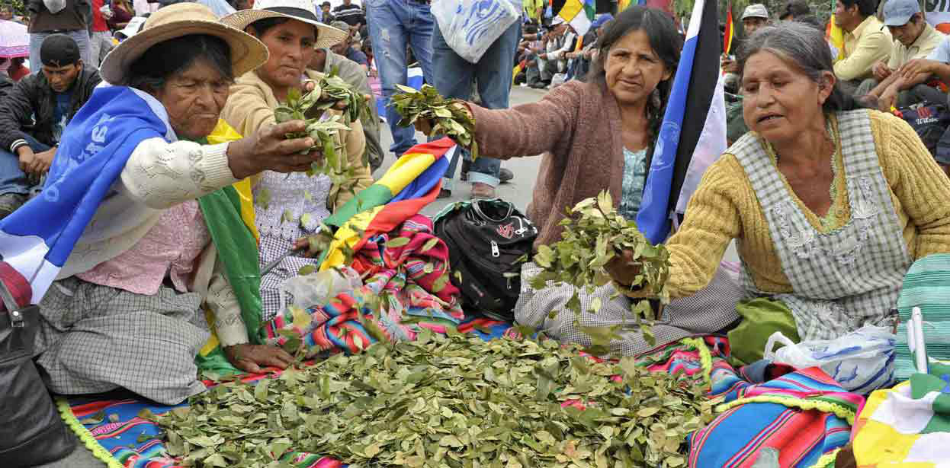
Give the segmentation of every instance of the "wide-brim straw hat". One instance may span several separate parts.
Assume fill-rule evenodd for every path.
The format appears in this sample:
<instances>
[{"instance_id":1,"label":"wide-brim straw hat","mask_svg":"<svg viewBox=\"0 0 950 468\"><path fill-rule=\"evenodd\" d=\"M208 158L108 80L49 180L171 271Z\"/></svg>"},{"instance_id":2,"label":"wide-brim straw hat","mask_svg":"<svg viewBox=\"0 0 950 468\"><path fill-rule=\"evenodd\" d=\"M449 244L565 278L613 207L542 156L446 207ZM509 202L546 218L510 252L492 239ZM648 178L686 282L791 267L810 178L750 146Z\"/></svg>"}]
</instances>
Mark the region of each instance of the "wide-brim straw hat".
<instances>
[{"instance_id":1,"label":"wide-brim straw hat","mask_svg":"<svg viewBox=\"0 0 950 468\"><path fill-rule=\"evenodd\" d=\"M318 20L313 2L309 0L256 0L253 9L238 11L224 17L221 21L237 29L244 31L248 26L257 21L270 18L287 18L313 25L317 28L317 38L314 48L328 48L341 42L348 36L348 32L336 28L322 23Z\"/></svg>"},{"instance_id":2,"label":"wide-brim straw hat","mask_svg":"<svg viewBox=\"0 0 950 468\"><path fill-rule=\"evenodd\" d=\"M101 77L110 84L125 85L132 64L141 57L152 46L165 41L191 35L208 35L217 37L225 41L230 48L232 65L234 76L240 76L249 71L256 69L267 61L268 53L266 46L254 37L240 30L222 23L208 7L195 3L179 3L160 9L151 15L138 33L122 42L106 56L100 67Z\"/></svg>"}]
</instances>

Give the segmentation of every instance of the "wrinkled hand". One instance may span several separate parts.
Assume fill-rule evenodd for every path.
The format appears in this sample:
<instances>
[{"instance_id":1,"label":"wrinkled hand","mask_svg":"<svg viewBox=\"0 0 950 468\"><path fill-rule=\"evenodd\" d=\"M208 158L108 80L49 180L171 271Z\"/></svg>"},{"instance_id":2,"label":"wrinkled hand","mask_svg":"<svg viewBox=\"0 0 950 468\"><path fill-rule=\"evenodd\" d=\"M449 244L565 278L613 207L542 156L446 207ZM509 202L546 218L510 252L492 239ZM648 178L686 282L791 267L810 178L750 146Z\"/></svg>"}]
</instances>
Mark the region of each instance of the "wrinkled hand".
<instances>
[{"instance_id":1,"label":"wrinkled hand","mask_svg":"<svg viewBox=\"0 0 950 468\"><path fill-rule=\"evenodd\" d=\"M897 95L893 90L888 89L878 98L877 105L878 110L889 113L891 110L891 108L896 106L897 99Z\"/></svg>"},{"instance_id":2,"label":"wrinkled hand","mask_svg":"<svg viewBox=\"0 0 950 468\"><path fill-rule=\"evenodd\" d=\"M315 141L310 137L291 139L286 139L286 134L306 131L306 123L300 119L266 127L245 138L230 143L227 152L230 168L234 177L240 179L268 170L285 173L309 170L313 162L321 162L323 157L319 150L312 150Z\"/></svg>"},{"instance_id":3,"label":"wrinkled hand","mask_svg":"<svg viewBox=\"0 0 950 468\"><path fill-rule=\"evenodd\" d=\"M433 136L433 130L434 124L431 119L421 118L420 116L414 123L415 129L427 136ZM460 106L470 118L472 114L471 110L464 101L456 100L449 106Z\"/></svg>"},{"instance_id":4,"label":"wrinkled hand","mask_svg":"<svg viewBox=\"0 0 950 468\"><path fill-rule=\"evenodd\" d=\"M604 268L613 280L620 285L627 286L632 285L635 279L641 272L640 266L633 261L633 252L629 250L625 250L619 255L614 257Z\"/></svg>"},{"instance_id":5,"label":"wrinkled hand","mask_svg":"<svg viewBox=\"0 0 950 468\"><path fill-rule=\"evenodd\" d=\"M913 59L904 64L900 69L901 76L906 80L910 80L920 74L933 74L934 64L932 61L924 59Z\"/></svg>"},{"instance_id":6,"label":"wrinkled hand","mask_svg":"<svg viewBox=\"0 0 950 468\"><path fill-rule=\"evenodd\" d=\"M262 367L274 366L280 369L284 369L293 363L293 357L282 349L278 347L263 345L238 344L233 346L225 347L224 351L230 363L240 370L251 373L262 373Z\"/></svg>"},{"instance_id":7,"label":"wrinkled hand","mask_svg":"<svg viewBox=\"0 0 950 468\"><path fill-rule=\"evenodd\" d=\"M55 148L43 152L35 153L27 146L23 146L17 149L20 169L35 181L47 173L52 163L55 153Z\"/></svg>"},{"instance_id":8,"label":"wrinkled hand","mask_svg":"<svg viewBox=\"0 0 950 468\"><path fill-rule=\"evenodd\" d=\"M304 237L296 240L293 245L293 249L299 252L297 255L300 255L305 257L312 258L316 256L321 251L319 246L311 245L309 238Z\"/></svg>"},{"instance_id":9,"label":"wrinkled hand","mask_svg":"<svg viewBox=\"0 0 950 468\"><path fill-rule=\"evenodd\" d=\"M872 68L873 75L878 82L882 81L889 77L893 72L887 65L887 64L881 61L877 61Z\"/></svg>"}]
</instances>

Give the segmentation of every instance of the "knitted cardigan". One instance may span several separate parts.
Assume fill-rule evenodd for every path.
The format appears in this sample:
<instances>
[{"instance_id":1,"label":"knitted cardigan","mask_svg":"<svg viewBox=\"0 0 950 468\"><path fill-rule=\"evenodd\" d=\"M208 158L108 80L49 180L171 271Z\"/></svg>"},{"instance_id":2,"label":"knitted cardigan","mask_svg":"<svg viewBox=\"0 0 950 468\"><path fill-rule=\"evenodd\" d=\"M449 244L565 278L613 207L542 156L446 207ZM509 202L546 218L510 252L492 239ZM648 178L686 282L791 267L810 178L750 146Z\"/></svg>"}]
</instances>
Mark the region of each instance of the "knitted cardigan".
<instances>
[{"instance_id":1,"label":"knitted cardigan","mask_svg":"<svg viewBox=\"0 0 950 468\"><path fill-rule=\"evenodd\" d=\"M739 239L739 255L748 269L757 289L770 293L793 293L791 284L784 272L770 235L768 223L748 178L736 157L727 152L708 169L687 207L685 219L679 230L667 243L671 256L670 280L667 284L672 298L687 296L706 286L713 276L726 249L733 239ZM915 260L934 253L950 253L950 182L911 127L900 118L876 111L869 111L872 135L883 174L888 183L893 204L903 229L903 236L911 256ZM829 212L840 213L838 226L851 219L847 196L838 196ZM820 226L819 219L796 198L798 204L814 226Z\"/></svg>"},{"instance_id":2,"label":"knitted cardigan","mask_svg":"<svg viewBox=\"0 0 950 468\"><path fill-rule=\"evenodd\" d=\"M624 162L620 110L617 101L604 84L571 81L554 89L539 102L521 105L510 109L490 110L471 104L470 108L476 121L475 136L481 155L503 159L544 153L531 203L527 210L528 217L540 228L536 245L550 244L559 240L562 229L558 224L565 216L565 207L573 206L581 200L597 196L603 189L608 189L616 206L620 203Z\"/></svg>"}]
</instances>

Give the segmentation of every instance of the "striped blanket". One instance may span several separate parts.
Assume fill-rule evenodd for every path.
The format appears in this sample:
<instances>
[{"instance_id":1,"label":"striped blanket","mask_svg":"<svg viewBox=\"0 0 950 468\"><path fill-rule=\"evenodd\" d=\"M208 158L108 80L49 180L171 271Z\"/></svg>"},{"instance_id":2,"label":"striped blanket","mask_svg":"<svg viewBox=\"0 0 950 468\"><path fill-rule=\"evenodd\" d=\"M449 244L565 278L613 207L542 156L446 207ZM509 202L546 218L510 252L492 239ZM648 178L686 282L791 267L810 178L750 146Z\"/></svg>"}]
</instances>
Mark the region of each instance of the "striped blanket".
<instances>
[{"instance_id":1,"label":"striped blanket","mask_svg":"<svg viewBox=\"0 0 950 468\"><path fill-rule=\"evenodd\" d=\"M268 343L283 346L291 341L300 340L307 350L307 357L337 352L356 353L385 336L385 341L414 340L419 326L444 334L446 326L455 328L464 318L457 289L448 280L448 247L432 233L432 222L426 216L416 215L405 221L393 233L374 236L363 243L351 262L351 267L358 276L366 278L363 286L354 291L344 291L326 304L305 309L289 307L266 325ZM367 298L382 300L385 314L377 314L367 302Z\"/></svg>"}]
</instances>

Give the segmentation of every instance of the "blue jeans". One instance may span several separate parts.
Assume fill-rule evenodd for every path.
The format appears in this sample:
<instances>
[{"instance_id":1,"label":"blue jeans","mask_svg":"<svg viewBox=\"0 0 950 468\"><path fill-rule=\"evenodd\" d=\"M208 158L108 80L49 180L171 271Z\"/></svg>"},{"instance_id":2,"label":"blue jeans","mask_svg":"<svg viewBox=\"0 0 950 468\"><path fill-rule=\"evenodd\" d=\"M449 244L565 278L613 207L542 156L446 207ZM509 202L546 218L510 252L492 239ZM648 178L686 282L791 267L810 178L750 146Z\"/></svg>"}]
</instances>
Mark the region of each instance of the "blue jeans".
<instances>
[{"instance_id":1,"label":"blue jeans","mask_svg":"<svg viewBox=\"0 0 950 468\"><path fill-rule=\"evenodd\" d=\"M407 43L411 46L415 58L419 61L426 81L432 81L432 59L431 38L434 30L438 30L428 4L407 0L365 0L367 5L367 20L385 100L388 104L397 84L406 86L407 78ZM386 117L392 133L394 142L390 150L398 157L416 144L414 127L401 127L396 124L401 118L392 105L387 105Z\"/></svg>"},{"instance_id":2,"label":"blue jeans","mask_svg":"<svg viewBox=\"0 0 950 468\"><path fill-rule=\"evenodd\" d=\"M461 57L450 48L438 28L433 32L432 43L434 71L433 76L433 84L441 94L447 98L456 98L466 100L471 98L473 83L477 83L478 91L484 107L491 109L503 109L509 107L509 97L512 80L512 65L522 33L520 21L514 23L488 48L477 64L470 63ZM499 183L500 159L478 157L473 163L469 171L469 181L473 183L483 183L496 187ZM450 191L460 152L455 154L446 172L443 186ZM465 149L463 157L470 158L469 152Z\"/></svg>"},{"instance_id":3,"label":"blue jeans","mask_svg":"<svg viewBox=\"0 0 950 468\"><path fill-rule=\"evenodd\" d=\"M0 152L0 195L13 193L16 194L27 195L37 185L30 181L27 175L20 169L18 156L4 150ZM50 146L40 143L31 136L27 135L26 139L31 149L35 152L41 152L50 149Z\"/></svg>"},{"instance_id":4,"label":"blue jeans","mask_svg":"<svg viewBox=\"0 0 950 468\"><path fill-rule=\"evenodd\" d=\"M94 62L92 59L92 51L89 33L87 30L75 30L64 33L73 38L78 44L82 61L87 66L98 68L98 57ZM38 73L41 69L41 61L40 52L42 44L46 37L53 35L50 33L33 33L29 35L30 37L30 54L29 58L30 62L31 73Z\"/></svg>"}]
</instances>

